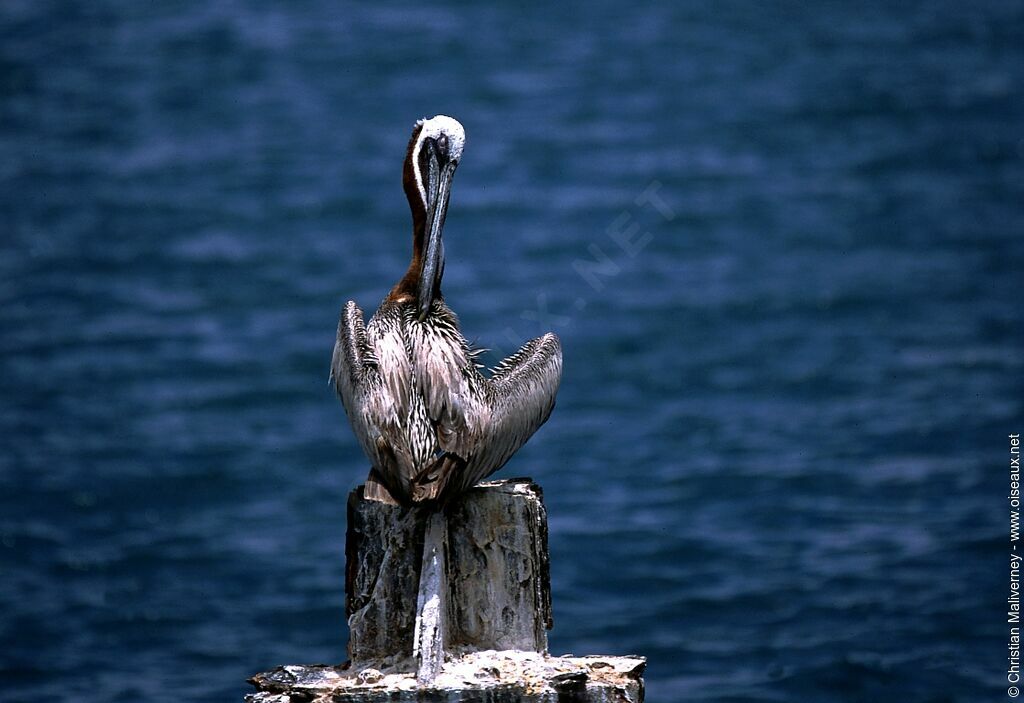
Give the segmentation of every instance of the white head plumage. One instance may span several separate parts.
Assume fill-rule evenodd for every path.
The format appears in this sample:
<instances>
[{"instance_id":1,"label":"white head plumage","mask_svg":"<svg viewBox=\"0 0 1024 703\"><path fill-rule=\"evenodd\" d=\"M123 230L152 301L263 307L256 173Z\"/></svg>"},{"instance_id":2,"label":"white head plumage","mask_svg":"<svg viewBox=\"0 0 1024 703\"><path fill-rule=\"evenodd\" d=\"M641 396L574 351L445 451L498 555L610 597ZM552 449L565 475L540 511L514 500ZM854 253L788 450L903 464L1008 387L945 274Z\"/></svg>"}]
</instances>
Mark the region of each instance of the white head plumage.
<instances>
[{"instance_id":1,"label":"white head plumage","mask_svg":"<svg viewBox=\"0 0 1024 703\"><path fill-rule=\"evenodd\" d=\"M415 126L422 127L412 152L412 161L416 184L425 206L427 202L427 196L422 181L419 164L419 155L424 141L428 138L438 139L443 136L447 138L449 159L456 163L460 160L465 143L465 131L460 122L446 115L438 115L429 119L425 118L418 120Z\"/></svg>"}]
</instances>

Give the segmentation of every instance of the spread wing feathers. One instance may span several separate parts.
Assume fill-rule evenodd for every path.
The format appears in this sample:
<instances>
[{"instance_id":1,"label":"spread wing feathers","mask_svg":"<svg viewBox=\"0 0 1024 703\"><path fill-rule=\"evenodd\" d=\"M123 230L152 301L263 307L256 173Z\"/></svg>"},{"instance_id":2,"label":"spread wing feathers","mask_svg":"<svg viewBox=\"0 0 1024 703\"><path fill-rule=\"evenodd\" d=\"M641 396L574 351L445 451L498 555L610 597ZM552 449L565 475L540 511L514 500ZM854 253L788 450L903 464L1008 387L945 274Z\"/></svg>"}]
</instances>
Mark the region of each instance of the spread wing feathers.
<instances>
[{"instance_id":1,"label":"spread wing feathers","mask_svg":"<svg viewBox=\"0 0 1024 703\"><path fill-rule=\"evenodd\" d=\"M415 502L454 496L500 469L551 415L563 367L559 338L550 333L529 342L493 369L490 379L477 372L474 355L459 332L456 316L439 305L429 324L420 323L412 312L383 307L365 326L362 312L353 301L342 310L330 374L362 449L374 466L373 489L382 493L381 483L394 497Z\"/></svg>"},{"instance_id":2,"label":"spread wing feathers","mask_svg":"<svg viewBox=\"0 0 1024 703\"><path fill-rule=\"evenodd\" d=\"M409 478L415 473L415 458L403 430L409 419L412 378L411 365L399 327L374 317L368 329L364 326L362 310L350 300L341 313L332 360L331 378L341 399L355 434L364 452L378 470L388 488L398 495L410 494Z\"/></svg>"},{"instance_id":3,"label":"spread wing feathers","mask_svg":"<svg viewBox=\"0 0 1024 703\"><path fill-rule=\"evenodd\" d=\"M456 475L445 479L444 492L451 495L469 488L501 468L550 416L561 379L562 363L561 345L556 335L548 333L527 343L517 352L500 363L493 371L491 378L484 381L482 406L486 407L487 416L472 453L460 455L465 457L465 466L452 465Z\"/></svg>"}]
</instances>

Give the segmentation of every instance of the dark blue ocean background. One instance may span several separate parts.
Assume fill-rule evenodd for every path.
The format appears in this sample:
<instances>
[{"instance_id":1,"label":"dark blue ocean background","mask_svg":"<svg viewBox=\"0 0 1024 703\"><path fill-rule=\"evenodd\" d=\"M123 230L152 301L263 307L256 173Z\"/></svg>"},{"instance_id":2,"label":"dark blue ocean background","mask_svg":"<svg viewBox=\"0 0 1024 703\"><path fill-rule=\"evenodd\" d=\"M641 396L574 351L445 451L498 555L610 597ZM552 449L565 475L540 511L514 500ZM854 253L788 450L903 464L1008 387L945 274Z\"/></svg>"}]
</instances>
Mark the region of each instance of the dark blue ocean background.
<instances>
[{"instance_id":1,"label":"dark blue ocean background","mask_svg":"<svg viewBox=\"0 0 1024 703\"><path fill-rule=\"evenodd\" d=\"M339 308L351 297L370 313L406 266L411 242L400 165L414 119L443 112L459 118L469 134L447 221L445 294L470 338L501 353L551 328L563 338L566 372L553 418L498 476L531 475L544 486L550 517L556 652L646 654L649 701L974 701L1006 698L1008 433L1024 431L1024 98L1024 7L1020 2L624 3L377 5L308 0L286 3L3 0L0 14L0 696L4 701L240 701L248 675L283 663L343 662L347 636L343 612L345 499L367 468L326 378ZM604 261L588 282L579 262Z\"/></svg>"}]
</instances>

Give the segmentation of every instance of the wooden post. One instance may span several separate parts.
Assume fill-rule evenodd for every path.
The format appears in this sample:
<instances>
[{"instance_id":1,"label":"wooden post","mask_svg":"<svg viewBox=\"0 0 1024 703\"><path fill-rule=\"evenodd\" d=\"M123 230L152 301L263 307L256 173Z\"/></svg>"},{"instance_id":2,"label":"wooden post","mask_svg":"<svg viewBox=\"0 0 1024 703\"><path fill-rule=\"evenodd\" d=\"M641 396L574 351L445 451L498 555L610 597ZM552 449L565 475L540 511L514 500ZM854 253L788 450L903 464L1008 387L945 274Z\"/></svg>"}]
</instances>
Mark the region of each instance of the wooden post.
<instances>
[{"instance_id":1,"label":"wooden post","mask_svg":"<svg viewBox=\"0 0 1024 703\"><path fill-rule=\"evenodd\" d=\"M421 700L485 700L503 703L518 701L643 701L642 657L549 657L546 632L552 625L546 515L540 488L528 478L483 483L466 492L442 514L424 509L409 509L366 499L360 486L349 496L346 582L350 661L339 667L282 667L249 679L259 691L246 697L251 703L416 701Z\"/></svg>"},{"instance_id":2,"label":"wooden post","mask_svg":"<svg viewBox=\"0 0 1024 703\"><path fill-rule=\"evenodd\" d=\"M443 599L448 632L443 643L445 651L459 654L487 650L547 651L546 630L552 626L551 614L546 515L540 488L527 478L480 484L466 492L444 515L447 593ZM349 657L355 663L370 662L394 665L409 661L414 655L418 589L425 561L423 552L430 513L364 499L360 487L349 496L347 546L347 605L350 632Z\"/></svg>"}]
</instances>

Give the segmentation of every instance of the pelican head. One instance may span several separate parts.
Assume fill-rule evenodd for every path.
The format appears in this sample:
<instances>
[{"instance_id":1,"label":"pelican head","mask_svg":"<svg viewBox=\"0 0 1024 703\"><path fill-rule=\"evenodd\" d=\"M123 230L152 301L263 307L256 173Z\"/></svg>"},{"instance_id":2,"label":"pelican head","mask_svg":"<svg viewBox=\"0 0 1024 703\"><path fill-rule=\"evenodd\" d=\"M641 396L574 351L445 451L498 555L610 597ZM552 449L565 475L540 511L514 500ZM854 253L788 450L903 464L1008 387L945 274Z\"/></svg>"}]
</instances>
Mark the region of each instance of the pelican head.
<instances>
[{"instance_id":1,"label":"pelican head","mask_svg":"<svg viewBox=\"0 0 1024 703\"><path fill-rule=\"evenodd\" d=\"M442 234L450 193L452 179L461 157L465 142L465 133L461 123L450 117L439 115L432 118L418 121L414 128L406 161L405 178L406 192L413 212L416 241L415 245L420 261L417 290L418 317L422 322L430 311L433 300L439 294L444 265Z\"/></svg>"}]
</instances>

